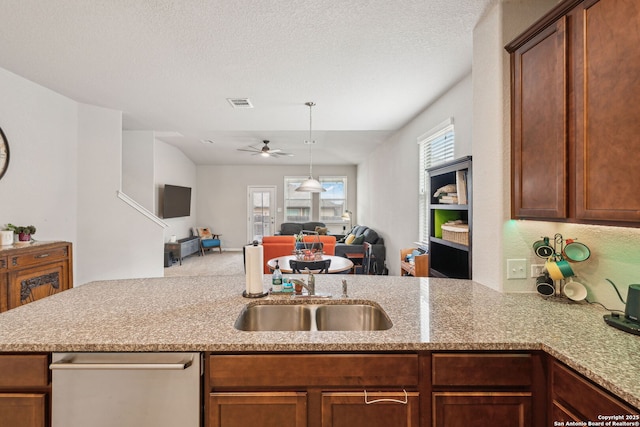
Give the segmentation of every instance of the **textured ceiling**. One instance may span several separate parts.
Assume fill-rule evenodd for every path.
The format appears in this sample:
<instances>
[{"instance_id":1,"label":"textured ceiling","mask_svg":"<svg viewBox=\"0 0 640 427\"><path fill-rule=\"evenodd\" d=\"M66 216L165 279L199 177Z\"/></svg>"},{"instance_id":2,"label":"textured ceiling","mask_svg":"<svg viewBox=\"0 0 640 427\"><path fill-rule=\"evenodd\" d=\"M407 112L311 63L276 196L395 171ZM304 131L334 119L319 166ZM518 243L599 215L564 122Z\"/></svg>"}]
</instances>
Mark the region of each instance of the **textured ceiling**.
<instances>
[{"instance_id":1,"label":"textured ceiling","mask_svg":"<svg viewBox=\"0 0 640 427\"><path fill-rule=\"evenodd\" d=\"M309 108L304 105L308 100L317 103L313 110L314 164L356 164L368 150L413 118L470 70L472 53L472 30L490 0L351 0L347 1L307 0L0 0L0 66L75 100L123 111L123 123L126 130L153 130L161 133L159 138L182 149L197 164L249 164L258 163L303 164L308 162ZM271 140L271 146L296 155L280 159L267 159L236 151L249 145L260 147L263 139ZM254 109L233 109L225 99L241 97L251 99ZM202 139L212 140L213 144L201 144Z\"/></svg>"}]
</instances>

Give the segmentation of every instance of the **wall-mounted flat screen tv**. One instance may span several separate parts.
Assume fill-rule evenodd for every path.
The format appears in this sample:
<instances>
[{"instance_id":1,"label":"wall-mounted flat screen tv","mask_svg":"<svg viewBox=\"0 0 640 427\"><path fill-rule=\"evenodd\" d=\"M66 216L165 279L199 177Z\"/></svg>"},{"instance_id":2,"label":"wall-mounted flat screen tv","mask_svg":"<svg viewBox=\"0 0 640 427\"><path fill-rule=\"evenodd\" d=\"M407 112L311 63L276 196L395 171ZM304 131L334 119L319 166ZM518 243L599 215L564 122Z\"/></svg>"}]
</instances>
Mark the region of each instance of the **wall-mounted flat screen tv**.
<instances>
[{"instance_id":1,"label":"wall-mounted flat screen tv","mask_svg":"<svg viewBox=\"0 0 640 427\"><path fill-rule=\"evenodd\" d=\"M163 218L172 218L190 216L191 194L192 189L188 187L177 186L168 184L164 186L163 207Z\"/></svg>"}]
</instances>

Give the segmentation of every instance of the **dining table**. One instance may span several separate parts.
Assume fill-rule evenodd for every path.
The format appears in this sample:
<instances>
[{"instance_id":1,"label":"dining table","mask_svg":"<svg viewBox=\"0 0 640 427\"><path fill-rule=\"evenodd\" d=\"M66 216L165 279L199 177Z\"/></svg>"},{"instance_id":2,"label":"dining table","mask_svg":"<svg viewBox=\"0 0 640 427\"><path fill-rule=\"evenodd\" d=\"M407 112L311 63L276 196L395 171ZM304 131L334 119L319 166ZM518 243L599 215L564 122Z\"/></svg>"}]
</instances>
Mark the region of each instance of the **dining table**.
<instances>
[{"instance_id":1,"label":"dining table","mask_svg":"<svg viewBox=\"0 0 640 427\"><path fill-rule=\"evenodd\" d=\"M352 270L354 265L352 261L344 257L329 255L322 255L321 259L308 260L308 262L312 262L322 260L331 259L331 263L328 272L329 274L347 272ZM268 260L267 265L271 271L275 270L276 264L278 264L282 273L291 274L292 270L289 264L289 260L300 260L294 255L287 255L274 258ZM306 260L302 260L303 263Z\"/></svg>"}]
</instances>

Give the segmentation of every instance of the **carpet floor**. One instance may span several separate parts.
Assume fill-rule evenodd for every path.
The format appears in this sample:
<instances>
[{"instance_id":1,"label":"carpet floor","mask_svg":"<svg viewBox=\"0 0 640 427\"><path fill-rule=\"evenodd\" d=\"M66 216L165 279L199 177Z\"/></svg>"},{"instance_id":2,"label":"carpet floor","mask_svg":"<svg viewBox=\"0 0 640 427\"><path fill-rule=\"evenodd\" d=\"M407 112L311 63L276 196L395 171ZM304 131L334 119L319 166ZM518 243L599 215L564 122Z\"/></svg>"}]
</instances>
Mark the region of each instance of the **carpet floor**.
<instances>
[{"instance_id":1,"label":"carpet floor","mask_svg":"<svg viewBox=\"0 0 640 427\"><path fill-rule=\"evenodd\" d=\"M197 276L216 275L220 276L239 275L244 275L243 256L242 251L224 251L221 253L213 251L207 251L203 257L196 254L184 258L181 266L178 261L170 267L164 267L164 277Z\"/></svg>"}]
</instances>

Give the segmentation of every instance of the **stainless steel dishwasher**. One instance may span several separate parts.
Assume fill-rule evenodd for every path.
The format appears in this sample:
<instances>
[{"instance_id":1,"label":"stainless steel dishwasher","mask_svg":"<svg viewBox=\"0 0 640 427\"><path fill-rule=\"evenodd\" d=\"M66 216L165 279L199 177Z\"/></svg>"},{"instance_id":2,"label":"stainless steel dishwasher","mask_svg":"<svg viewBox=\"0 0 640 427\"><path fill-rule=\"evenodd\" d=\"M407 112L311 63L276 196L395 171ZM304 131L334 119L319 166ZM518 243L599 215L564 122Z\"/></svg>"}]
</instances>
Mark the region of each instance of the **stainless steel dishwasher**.
<instances>
[{"instance_id":1,"label":"stainless steel dishwasher","mask_svg":"<svg viewBox=\"0 0 640 427\"><path fill-rule=\"evenodd\" d=\"M201 401L200 397L201 357L199 353L53 353L51 366L52 372L52 427L147 427L176 427L200 427Z\"/></svg>"}]
</instances>

